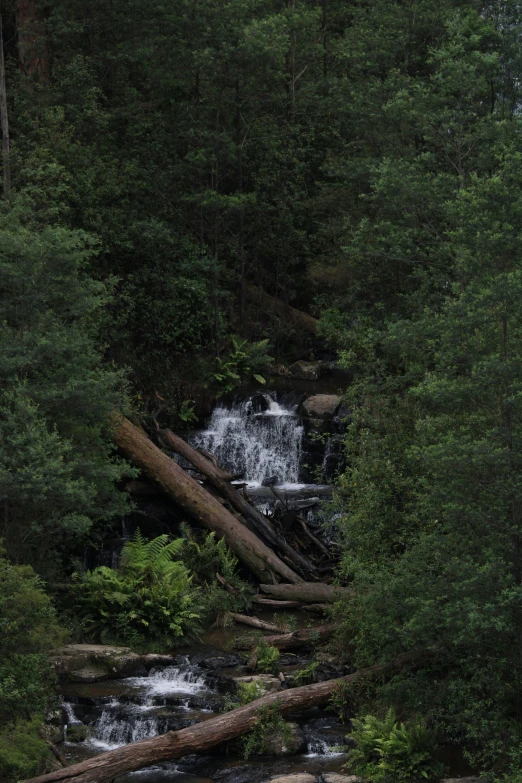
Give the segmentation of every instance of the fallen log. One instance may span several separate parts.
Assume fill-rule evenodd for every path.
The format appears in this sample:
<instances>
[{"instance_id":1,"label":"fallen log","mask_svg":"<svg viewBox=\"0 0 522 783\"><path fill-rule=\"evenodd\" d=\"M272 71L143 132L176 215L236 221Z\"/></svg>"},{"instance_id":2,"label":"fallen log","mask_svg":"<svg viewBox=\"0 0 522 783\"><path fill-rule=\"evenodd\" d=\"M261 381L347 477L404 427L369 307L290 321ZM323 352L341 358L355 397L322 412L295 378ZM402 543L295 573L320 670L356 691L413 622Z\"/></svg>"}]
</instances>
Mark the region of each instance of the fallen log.
<instances>
[{"instance_id":1,"label":"fallen log","mask_svg":"<svg viewBox=\"0 0 522 783\"><path fill-rule=\"evenodd\" d=\"M260 306L265 310L272 312L279 316L284 321L294 323L301 329L315 335L318 328L318 320L315 318L289 305L267 293L260 287L247 284L245 290L249 299Z\"/></svg>"},{"instance_id":2,"label":"fallen log","mask_svg":"<svg viewBox=\"0 0 522 783\"><path fill-rule=\"evenodd\" d=\"M275 609L283 609L298 608L302 606L302 603L299 601L283 601L274 599L259 597L261 596L257 595L253 597L253 602L259 605L267 607L271 607Z\"/></svg>"},{"instance_id":3,"label":"fallen log","mask_svg":"<svg viewBox=\"0 0 522 783\"><path fill-rule=\"evenodd\" d=\"M267 543L277 548L288 558L293 568L297 568L305 578L314 575L315 569L308 559L293 549L282 536L278 534L267 518L253 506L230 484L223 477L227 475L216 462L211 461L200 452L191 446L169 429L162 429L158 431L160 439L166 446L184 458L203 474L236 511L252 522L257 532L263 536Z\"/></svg>"},{"instance_id":4,"label":"fallen log","mask_svg":"<svg viewBox=\"0 0 522 783\"><path fill-rule=\"evenodd\" d=\"M283 632L274 624L266 622L254 617L236 613L230 612L230 616L238 623L250 626L262 630L270 631L277 634L282 634Z\"/></svg>"},{"instance_id":5,"label":"fallen log","mask_svg":"<svg viewBox=\"0 0 522 783\"><path fill-rule=\"evenodd\" d=\"M312 708L327 703L344 683L352 683L364 678L378 677L423 661L434 655L429 651L404 655L386 664L379 664L340 678L268 694L259 699L239 708L192 726L138 742L103 753L81 762L26 781L26 783L105 783L125 774L145 767L191 754L205 751L219 744L232 739L251 730L259 719L260 710L264 708L275 708L283 715Z\"/></svg>"},{"instance_id":6,"label":"fallen log","mask_svg":"<svg viewBox=\"0 0 522 783\"><path fill-rule=\"evenodd\" d=\"M327 641L331 637L338 627L337 623L313 628L300 629L290 633L263 637L262 641L267 644L281 650L296 649L315 645ZM234 649L241 650L247 650L258 643L250 637L237 637L234 641Z\"/></svg>"},{"instance_id":7,"label":"fallen log","mask_svg":"<svg viewBox=\"0 0 522 783\"><path fill-rule=\"evenodd\" d=\"M301 582L298 584L261 584L260 588L262 592L281 600L296 600L302 603L330 603L344 599L348 599L354 592L349 588L336 586L323 583L309 582Z\"/></svg>"},{"instance_id":8,"label":"fallen log","mask_svg":"<svg viewBox=\"0 0 522 783\"><path fill-rule=\"evenodd\" d=\"M261 579L265 576L272 582L282 578L292 583L300 581L300 577L276 556L273 551L261 541L178 465L164 453L147 437L145 433L124 417L114 421L113 429L111 435L113 440L129 460L140 468L172 497L179 506L205 527L225 538L227 544L244 563Z\"/></svg>"}]
</instances>

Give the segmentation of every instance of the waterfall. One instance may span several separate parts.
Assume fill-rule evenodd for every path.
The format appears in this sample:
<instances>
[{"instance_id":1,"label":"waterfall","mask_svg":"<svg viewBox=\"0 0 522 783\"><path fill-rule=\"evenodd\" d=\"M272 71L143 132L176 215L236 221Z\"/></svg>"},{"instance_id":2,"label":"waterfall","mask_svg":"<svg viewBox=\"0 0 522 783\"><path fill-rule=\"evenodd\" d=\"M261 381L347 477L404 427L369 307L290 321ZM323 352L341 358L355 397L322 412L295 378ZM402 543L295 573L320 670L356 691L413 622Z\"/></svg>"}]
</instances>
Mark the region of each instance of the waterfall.
<instances>
[{"instance_id":1,"label":"waterfall","mask_svg":"<svg viewBox=\"0 0 522 783\"><path fill-rule=\"evenodd\" d=\"M208 429L191 437L191 444L198 448L204 448L216 456L220 464L232 473L243 473L245 481L251 486L259 486L264 480L276 476L278 484L297 484L299 480L300 463L304 430L295 410L283 407L269 393L262 395L267 408L259 413L255 409L254 398L235 403L229 408L219 405L213 412Z\"/></svg>"},{"instance_id":2,"label":"waterfall","mask_svg":"<svg viewBox=\"0 0 522 783\"><path fill-rule=\"evenodd\" d=\"M155 668L151 669L147 678L137 678L133 681L145 688L149 695L193 694L207 687L205 682L201 674L187 663L186 665L177 667L171 666L163 668Z\"/></svg>"},{"instance_id":3,"label":"waterfall","mask_svg":"<svg viewBox=\"0 0 522 783\"><path fill-rule=\"evenodd\" d=\"M101 715L93 727L93 735L89 742L96 748L104 750L110 750L129 743L156 736L160 733L159 719L154 716L126 715L121 713L121 706L118 701L114 700L104 708Z\"/></svg>"}]
</instances>

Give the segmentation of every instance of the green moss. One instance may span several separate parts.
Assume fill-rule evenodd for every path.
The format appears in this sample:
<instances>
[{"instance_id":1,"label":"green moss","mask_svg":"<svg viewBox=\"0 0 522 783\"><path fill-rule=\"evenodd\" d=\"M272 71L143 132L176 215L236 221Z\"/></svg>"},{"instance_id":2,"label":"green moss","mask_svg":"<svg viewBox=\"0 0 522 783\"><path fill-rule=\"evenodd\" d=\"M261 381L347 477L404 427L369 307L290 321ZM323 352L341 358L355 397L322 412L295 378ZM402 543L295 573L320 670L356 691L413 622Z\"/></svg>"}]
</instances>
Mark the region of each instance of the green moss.
<instances>
[{"instance_id":1,"label":"green moss","mask_svg":"<svg viewBox=\"0 0 522 783\"><path fill-rule=\"evenodd\" d=\"M47 765L51 758L50 752L46 743L38 734L42 725L42 716L35 716L29 721L19 721L14 728L0 732L0 780L4 783L13 783L45 772Z\"/></svg>"}]
</instances>

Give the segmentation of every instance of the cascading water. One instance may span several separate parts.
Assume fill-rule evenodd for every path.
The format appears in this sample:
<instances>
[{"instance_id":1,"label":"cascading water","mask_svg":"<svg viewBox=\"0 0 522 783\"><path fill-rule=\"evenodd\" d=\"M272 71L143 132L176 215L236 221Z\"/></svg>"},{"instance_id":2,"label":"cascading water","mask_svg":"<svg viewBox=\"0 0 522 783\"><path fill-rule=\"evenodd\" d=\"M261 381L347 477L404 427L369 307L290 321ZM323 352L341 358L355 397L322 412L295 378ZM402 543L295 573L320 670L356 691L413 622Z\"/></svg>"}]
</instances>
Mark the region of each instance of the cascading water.
<instances>
[{"instance_id":1,"label":"cascading water","mask_svg":"<svg viewBox=\"0 0 522 783\"><path fill-rule=\"evenodd\" d=\"M269 393L263 395L267 408L257 413L252 399L235 403L229 408L222 406L216 407L211 417L208 429L191 437L191 444L198 448L202 448L212 453L223 467L233 473L242 473L246 482L253 487L261 485L264 480L275 477L279 485L298 485L303 441L304 428L294 409L283 407Z\"/></svg>"}]
</instances>

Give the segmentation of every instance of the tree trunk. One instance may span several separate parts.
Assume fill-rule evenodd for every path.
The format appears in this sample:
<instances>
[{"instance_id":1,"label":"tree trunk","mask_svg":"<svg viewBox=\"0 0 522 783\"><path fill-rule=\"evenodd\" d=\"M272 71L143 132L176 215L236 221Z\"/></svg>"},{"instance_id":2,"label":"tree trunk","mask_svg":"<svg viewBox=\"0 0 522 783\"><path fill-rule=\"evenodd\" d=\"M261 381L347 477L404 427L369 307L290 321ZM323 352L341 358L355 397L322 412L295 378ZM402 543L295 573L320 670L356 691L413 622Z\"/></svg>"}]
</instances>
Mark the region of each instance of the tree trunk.
<instances>
[{"instance_id":1,"label":"tree trunk","mask_svg":"<svg viewBox=\"0 0 522 783\"><path fill-rule=\"evenodd\" d=\"M87 760L26 781L29 783L105 783L125 774L155 764L199 752L204 752L217 745L235 738L251 730L258 720L261 708L274 707L283 715L294 712L306 710L328 702L343 684L382 675L428 659L434 654L427 651L402 656L387 664L379 664L341 678L269 694L245 706L192 726L106 752Z\"/></svg>"},{"instance_id":2,"label":"tree trunk","mask_svg":"<svg viewBox=\"0 0 522 783\"><path fill-rule=\"evenodd\" d=\"M317 327L318 323L317 319L289 305L265 292L262 288L252 285L246 285L246 291L247 297L252 301L266 310L275 312L283 321L293 323L305 331L315 335L317 332Z\"/></svg>"},{"instance_id":3,"label":"tree trunk","mask_svg":"<svg viewBox=\"0 0 522 783\"><path fill-rule=\"evenodd\" d=\"M279 629L276 625L266 622L254 617L231 612L230 615L235 621L235 622L253 627L257 629L268 631L278 634L283 634L283 631Z\"/></svg>"},{"instance_id":4,"label":"tree trunk","mask_svg":"<svg viewBox=\"0 0 522 783\"><path fill-rule=\"evenodd\" d=\"M291 633L274 636L269 636L263 637L262 641L267 644L282 650L297 649L327 641L333 634L338 627L337 623L329 625L307 629L301 629ZM234 649L243 650L247 650L256 645L250 637L237 637L234 642Z\"/></svg>"},{"instance_id":5,"label":"tree trunk","mask_svg":"<svg viewBox=\"0 0 522 783\"><path fill-rule=\"evenodd\" d=\"M32 76L36 73L41 84L49 82L49 69L45 33L41 18L38 13L36 0L17 0L17 21L19 64L22 71L26 76Z\"/></svg>"},{"instance_id":6,"label":"tree trunk","mask_svg":"<svg viewBox=\"0 0 522 783\"><path fill-rule=\"evenodd\" d=\"M157 447L152 442L144 433L127 419L123 418L115 421L111 435L113 440L126 457L156 481L175 501L178 505L204 526L225 538L227 544L244 563L261 579L267 575L271 582L277 577L293 582L301 581L298 575L284 563L261 541L180 467Z\"/></svg>"},{"instance_id":7,"label":"tree trunk","mask_svg":"<svg viewBox=\"0 0 522 783\"><path fill-rule=\"evenodd\" d=\"M3 35L3 26L2 13L0 9L0 122L2 134L2 154L3 176L3 188L4 196L7 200L10 196L11 185L10 184L10 164L9 155L10 151L9 128L7 102L6 80Z\"/></svg>"},{"instance_id":8,"label":"tree trunk","mask_svg":"<svg viewBox=\"0 0 522 783\"><path fill-rule=\"evenodd\" d=\"M305 603L331 603L336 601L348 599L354 592L349 588L343 587L339 587L322 583L306 582L302 582L298 584L279 584L275 585L269 584L261 584L260 589L264 592L277 599L288 600L295 600Z\"/></svg>"},{"instance_id":9,"label":"tree trunk","mask_svg":"<svg viewBox=\"0 0 522 783\"><path fill-rule=\"evenodd\" d=\"M298 601L281 601L273 599L268 598L264 598L258 595L253 598L253 602L259 605L276 609L283 609L298 608L302 606L302 602Z\"/></svg>"},{"instance_id":10,"label":"tree trunk","mask_svg":"<svg viewBox=\"0 0 522 783\"><path fill-rule=\"evenodd\" d=\"M253 523L256 529L265 539L271 545L278 548L292 562L293 566L299 569L305 577L314 574L315 570L312 564L303 556L292 548L275 530L267 518L256 509L229 483L223 479L224 471L218 466L211 462L169 429L159 430L160 438L166 446L182 456L204 475L229 503L234 508Z\"/></svg>"}]
</instances>

